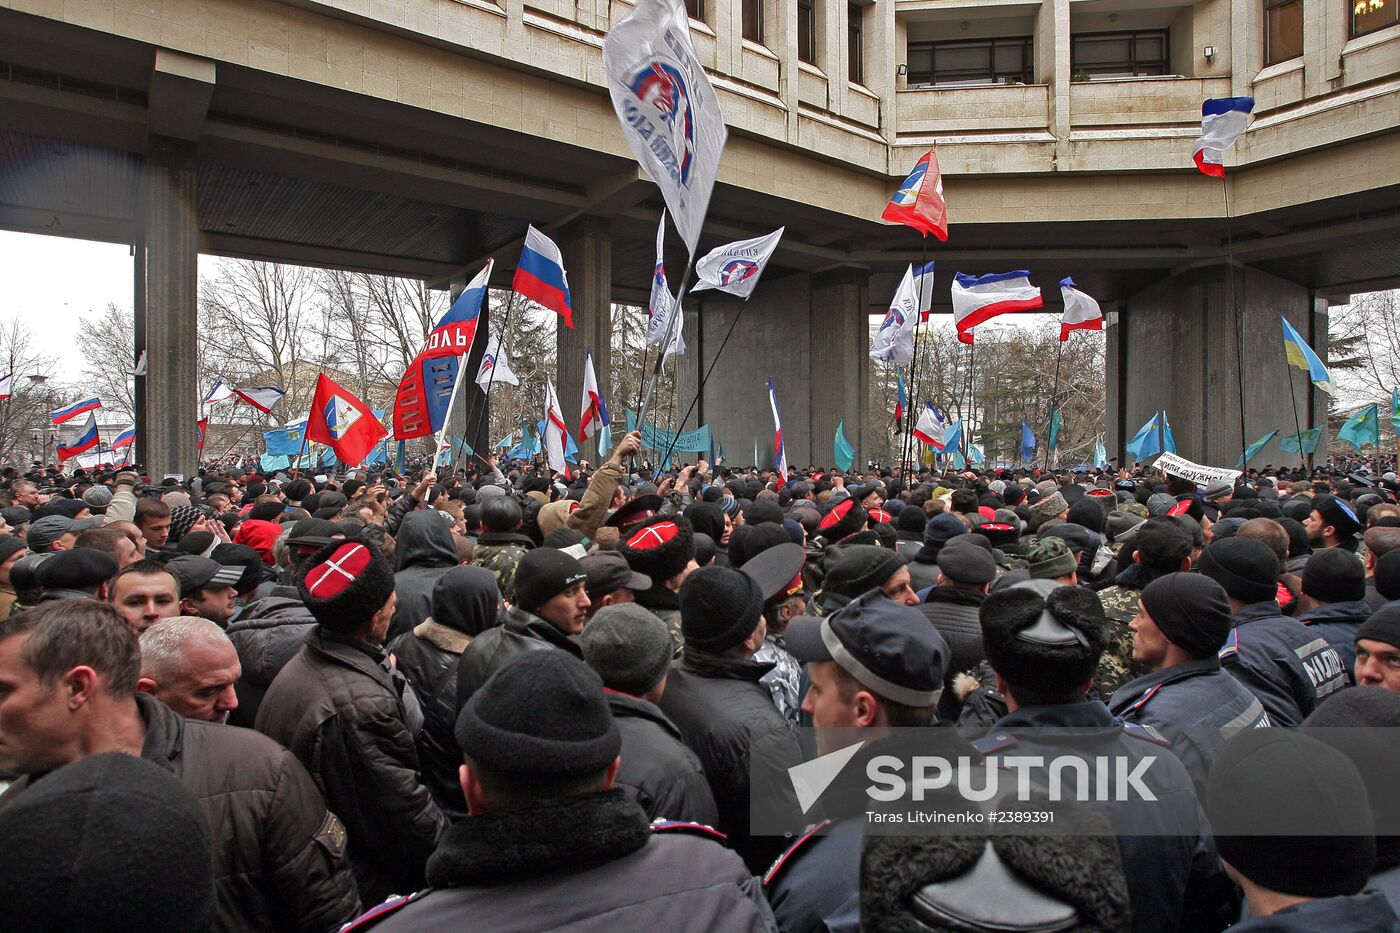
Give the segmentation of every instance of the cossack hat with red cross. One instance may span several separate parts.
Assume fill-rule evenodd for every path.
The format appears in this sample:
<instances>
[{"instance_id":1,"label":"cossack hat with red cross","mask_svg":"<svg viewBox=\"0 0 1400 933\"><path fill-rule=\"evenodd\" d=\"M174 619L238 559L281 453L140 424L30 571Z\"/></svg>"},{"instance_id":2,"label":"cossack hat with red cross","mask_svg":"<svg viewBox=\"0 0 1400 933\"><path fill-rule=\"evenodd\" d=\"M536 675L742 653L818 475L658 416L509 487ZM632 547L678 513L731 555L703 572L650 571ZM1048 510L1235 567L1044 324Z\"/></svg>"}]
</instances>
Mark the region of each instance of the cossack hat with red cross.
<instances>
[{"instance_id":1,"label":"cossack hat with red cross","mask_svg":"<svg viewBox=\"0 0 1400 933\"><path fill-rule=\"evenodd\" d=\"M392 567L373 542L338 540L319 549L307 562L297 581L300 596L310 612L324 628L343 634L358 632L389 601L394 589L394 576Z\"/></svg>"},{"instance_id":2,"label":"cossack hat with red cross","mask_svg":"<svg viewBox=\"0 0 1400 933\"><path fill-rule=\"evenodd\" d=\"M689 520L681 516L658 516L628 530L621 540L619 550L632 570L650 577L655 582L665 581L682 573L694 556L693 528Z\"/></svg>"},{"instance_id":3,"label":"cossack hat with red cross","mask_svg":"<svg viewBox=\"0 0 1400 933\"><path fill-rule=\"evenodd\" d=\"M830 506L819 522L819 534L829 543L837 543L847 537L863 530L868 526L869 514L860 506L854 497L846 497Z\"/></svg>"}]
</instances>

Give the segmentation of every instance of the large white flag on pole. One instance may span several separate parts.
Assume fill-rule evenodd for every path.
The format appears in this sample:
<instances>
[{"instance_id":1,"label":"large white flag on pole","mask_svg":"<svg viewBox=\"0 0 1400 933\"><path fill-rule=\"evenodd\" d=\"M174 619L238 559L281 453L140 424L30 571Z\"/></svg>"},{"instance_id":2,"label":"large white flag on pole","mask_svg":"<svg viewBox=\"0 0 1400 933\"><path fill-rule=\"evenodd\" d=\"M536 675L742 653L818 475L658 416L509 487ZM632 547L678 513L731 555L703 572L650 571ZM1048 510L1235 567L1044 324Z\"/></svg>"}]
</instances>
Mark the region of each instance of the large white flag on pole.
<instances>
[{"instance_id":1,"label":"large white flag on pole","mask_svg":"<svg viewBox=\"0 0 1400 933\"><path fill-rule=\"evenodd\" d=\"M691 290L717 289L746 299L750 297L785 231L785 227L761 237L733 242L713 250L696 263L697 282Z\"/></svg>"},{"instance_id":2,"label":"large white flag on pole","mask_svg":"<svg viewBox=\"0 0 1400 933\"><path fill-rule=\"evenodd\" d=\"M648 312L648 319L645 346L651 347L662 341L667 336L667 328L671 321L671 310L674 304L674 299L670 292L665 271L663 254L665 225L665 212L663 212L658 229L656 254ZM665 358L685 354L685 345L680 326L672 326L665 351Z\"/></svg>"},{"instance_id":3,"label":"large white flag on pole","mask_svg":"<svg viewBox=\"0 0 1400 933\"><path fill-rule=\"evenodd\" d=\"M508 360L501 349L499 336L491 336L483 354L478 374L474 382L484 390L488 390L491 384L498 381L516 386L520 386L520 381L510 368Z\"/></svg>"},{"instance_id":4,"label":"large white flag on pole","mask_svg":"<svg viewBox=\"0 0 1400 933\"><path fill-rule=\"evenodd\" d=\"M915 330L919 321L919 286L923 277L916 277L911 263L900 283L886 315L876 333L872 338L869 356L874 361L899 365L908 365L913 359Z\"/></svg>"},{"instance_id":5,"label":"large white flag on pole","mask_svg":"<svg viewBox=\"0 0 1400 933\"><path fill-rule=\"evenodd\" d=\"M695 53L689 32L689 18L683 0L637 0L633 10L605 36L603 54L610 94L624 136L641 166L659 187L675 223L692 256L695 252L727 135L717 97Z\"/></svg>"}]
</instances>

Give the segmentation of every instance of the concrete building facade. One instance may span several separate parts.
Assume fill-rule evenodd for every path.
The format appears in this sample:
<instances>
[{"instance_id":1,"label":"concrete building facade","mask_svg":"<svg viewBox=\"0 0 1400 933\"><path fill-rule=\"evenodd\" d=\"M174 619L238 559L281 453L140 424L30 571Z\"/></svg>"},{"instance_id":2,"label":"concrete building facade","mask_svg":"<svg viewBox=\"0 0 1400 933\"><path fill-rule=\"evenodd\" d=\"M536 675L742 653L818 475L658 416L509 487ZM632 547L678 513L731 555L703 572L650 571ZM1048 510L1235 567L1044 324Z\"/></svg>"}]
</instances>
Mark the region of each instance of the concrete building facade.
<instances>
[{"instance_id":1,"label":"concrete building facade","mask_svg":"<svg viewBox=\"0 0 1400 933\"><path fill-rule=\"evenodd\" d=\"M904 264L920 256L916 234L877 221L893 187L931 144L939 147L953 236L930 254L940 264L934 310L946 312L951 275L1030 268L1055 312L1058 280L1068 274L1110 308L1108 446L1115 449L1153 410L1167 405L1183 454L1208 462L1234 462L1240 433L1233 351L1234 315L1246 315L1248 434L1292 424L1273 314L1283 313L1322 350L1327 302L1400 281L1400 31L1391 0L691 0L692 34L731 129L701 249L785 225L789 232L700 400L703 418L728 438L772 437L763 380L781 383L790 462L823 461L838 419L857 446L885 413L862 413L868 314L881 311ZM590 345L605 381L609 301L645 301L660 198L627 153L604 89L601 38L632 6L620 0L0 0L0 227L131 243L137 269L138 346L151 349L143 452L157 472L190 472L196 390L181 348L198 339L193 258L198 251L419 276L446 287L494 255L505 286L527 222L559 240L574 284L576 331L561 334L560 398L579 398L581 347ZM1203 98L1253 95L1257 114L1222 183L1198 174L1189 162ZM681 373L693 386L741 306L714 293L686 302L689 355ZM1325 400L1308 394L1306 421L1322 424ZM679 247L667 257L674 278L685 263Z\"/></svg>"}]
</instances>

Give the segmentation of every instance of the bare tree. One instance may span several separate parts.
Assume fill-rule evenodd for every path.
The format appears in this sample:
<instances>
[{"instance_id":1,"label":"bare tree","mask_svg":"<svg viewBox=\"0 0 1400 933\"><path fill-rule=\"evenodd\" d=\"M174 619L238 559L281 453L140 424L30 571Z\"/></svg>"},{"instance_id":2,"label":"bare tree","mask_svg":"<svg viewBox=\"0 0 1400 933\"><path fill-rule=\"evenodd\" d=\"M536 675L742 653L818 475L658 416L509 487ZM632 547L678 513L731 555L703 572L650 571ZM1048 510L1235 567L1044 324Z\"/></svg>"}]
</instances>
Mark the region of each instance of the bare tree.
<instances>
[{"instance_id":1,"label":"bare tree","mask_svg":"<svg viewBox=\"0 0 1400 933\"><path fill-rule=\"evenodd\" d=\"M32 335L17 317L0 329L0 377L12 376L10 397L0 402L0 464L15 464L41 458L51 439L50 412L61 404L61 388L50 382L56 371L55 361L40 354L34 344Z\"/></svg>"},{"instance_id":2,"label":"bare tree","mask_svg":"<svg viewBox=\"0 0 1400 933\"><path fill-rule=\"evenodd\" d=\"M75 335L75 341L85 360L82 376L83 386L101 397L105 411L133 420L135 409L133 370L134 344L133 317L131 311L109 302L104 310L81 317L82 326Z\"/></svg>"}]
</instances>

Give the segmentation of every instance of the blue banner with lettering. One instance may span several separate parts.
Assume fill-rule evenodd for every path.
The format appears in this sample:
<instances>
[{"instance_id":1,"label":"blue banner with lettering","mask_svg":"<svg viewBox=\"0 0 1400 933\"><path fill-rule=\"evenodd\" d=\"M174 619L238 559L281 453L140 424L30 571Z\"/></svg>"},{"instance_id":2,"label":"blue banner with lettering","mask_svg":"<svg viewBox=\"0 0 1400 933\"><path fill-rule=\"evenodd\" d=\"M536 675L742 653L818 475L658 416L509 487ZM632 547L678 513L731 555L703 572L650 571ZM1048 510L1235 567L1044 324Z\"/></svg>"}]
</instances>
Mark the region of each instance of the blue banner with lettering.
<instances>
[{"instance_id":1,"label":"blue banner with lettering","mask_svg":"<svg viewBox=\"0 0 1400 933\"><path fill-rule=\"evenodd\" d=\"M665 452L668 448L684 452L710 452L712 444L711 429L707 424L691 431L676 432L658 428L650 424L642 426L642 443L644 447ZM637 414L629 408L626 412L627 429L629 433L637 429Z\"/></svg>"}]
</instances>

